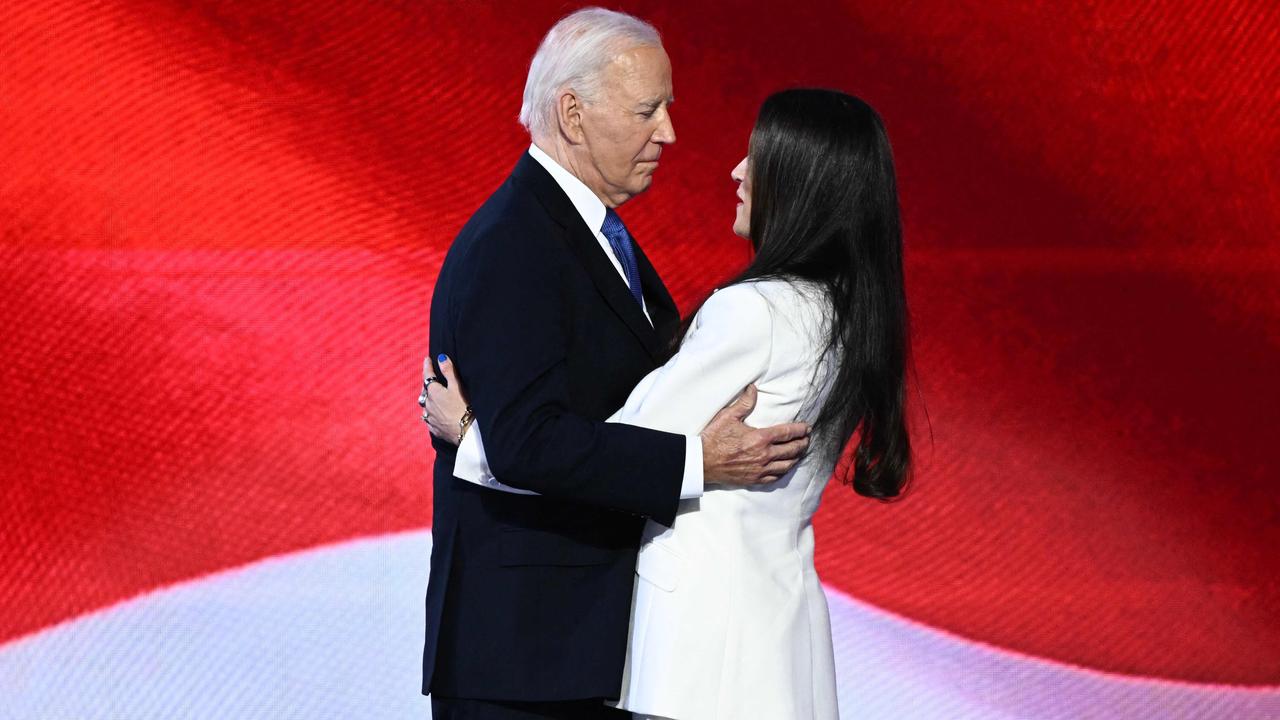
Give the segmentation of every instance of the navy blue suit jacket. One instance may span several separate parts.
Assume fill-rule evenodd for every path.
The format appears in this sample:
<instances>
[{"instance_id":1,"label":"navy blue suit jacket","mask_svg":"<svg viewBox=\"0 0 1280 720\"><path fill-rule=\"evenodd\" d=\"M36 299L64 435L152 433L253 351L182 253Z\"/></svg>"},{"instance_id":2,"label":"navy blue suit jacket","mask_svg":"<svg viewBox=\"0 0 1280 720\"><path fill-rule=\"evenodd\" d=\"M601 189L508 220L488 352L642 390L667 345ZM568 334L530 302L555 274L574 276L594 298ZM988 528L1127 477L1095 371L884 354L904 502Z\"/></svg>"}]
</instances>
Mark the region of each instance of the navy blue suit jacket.
<instances>
[{"instance_id":1,"label":"navy blue suit jacket","mask_svg":"<svg viewBox=\"0 0 1280 720\"><path fill-rule=\"evenodd\" d=\"M490 468L503 483L539 492L539 496L516 495L477 487L452 476L456 448L435 441L433 545L426 609L423 692L448 697L534 701L616 697L620 689L638 544L645 517L670 525L677 509L685 459L684 437L603 421L622 405L637 382L664 359L680 321L674 302L637 244L636 255L652 327L574 206L547 171L526 153L505 182L463 226L445 260L431 301L430 353L447 353L454 361L481 428Z\"/></svg>"}]
</instances>

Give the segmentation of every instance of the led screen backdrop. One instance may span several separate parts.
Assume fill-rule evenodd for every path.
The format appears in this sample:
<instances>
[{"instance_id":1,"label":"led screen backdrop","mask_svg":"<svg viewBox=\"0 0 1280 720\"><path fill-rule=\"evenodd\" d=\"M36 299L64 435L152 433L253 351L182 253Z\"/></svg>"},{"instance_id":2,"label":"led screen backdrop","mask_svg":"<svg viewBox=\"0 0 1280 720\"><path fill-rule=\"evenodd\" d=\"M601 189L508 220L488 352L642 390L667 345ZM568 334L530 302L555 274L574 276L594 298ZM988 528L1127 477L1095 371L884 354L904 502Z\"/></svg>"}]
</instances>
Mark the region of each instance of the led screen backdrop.
<instances>
[{"instance_id":1,"label":"led screen backdrop","mask_svg":"<svg viewBox=\"0 0 1280 720\"><path fill-rule=\"evenodd\" d=\"M527 62L545 29L574 6L557 2L34 1L0 13L0 317L5 349L0 381L0 718L426 718L417 687L431 510L430 451L415 403L433 280L453 234L513 166L528 140L515 121ZM831 600L845 718L1280 718L1280 175L1280 13L1271 2L952 3L815 1L781 3L627 2L662 31L674 66L676 135L652 189L622 212L685 310L748 257L729 229L735 200L728 172L742 157L757 104L772 90L795 85L833 86L859 94L881 110L895 145L906 225L916 373L912 401L918 474L906 501L883 506L833 484L817 519L818 563Z\"/></svg>"}]
</instances>

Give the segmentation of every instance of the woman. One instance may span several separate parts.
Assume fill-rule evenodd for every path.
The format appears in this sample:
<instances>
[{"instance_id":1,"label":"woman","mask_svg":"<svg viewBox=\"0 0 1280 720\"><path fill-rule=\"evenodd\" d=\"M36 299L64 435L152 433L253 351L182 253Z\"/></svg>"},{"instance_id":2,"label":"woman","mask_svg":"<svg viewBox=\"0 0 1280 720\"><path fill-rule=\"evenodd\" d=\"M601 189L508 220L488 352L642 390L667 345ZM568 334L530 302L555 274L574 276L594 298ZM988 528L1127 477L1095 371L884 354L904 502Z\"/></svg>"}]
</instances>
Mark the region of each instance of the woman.
<instances>
[{"instance_id":1,"label":"woman","mask_svg":"<svg viewBox=\"0 0 1280 720\"><path fill-rule=\"evenodd\" d=\"M748 421L756 427L800 420L811 423L814 443L806 457L776 483L750 489L709 489L700 499L683 501L673 528L648 522L638 560L626 674L618 706L643 717L703 720L714 718L837 718L836 685L827 605L813 563L812 515L846 445L854 439L852 459L840 472L863 495L884 500L899 495L909 468L910 450L904 415L904 370L908 342L898 201L890 146L879 116L856 97L829 90L796 89L776 93L762 104L746 158L731 172L740 189L734 232L750 240L756 252L750 266L708 298L689 324L673 358L642 380L611 420L682 434L696 434L749 383L758 388L758 402ZM464 411L463 389L455 384L445 392L433 392L429 406L433 435L454 440Z\"/></svg>"}]
</instances>

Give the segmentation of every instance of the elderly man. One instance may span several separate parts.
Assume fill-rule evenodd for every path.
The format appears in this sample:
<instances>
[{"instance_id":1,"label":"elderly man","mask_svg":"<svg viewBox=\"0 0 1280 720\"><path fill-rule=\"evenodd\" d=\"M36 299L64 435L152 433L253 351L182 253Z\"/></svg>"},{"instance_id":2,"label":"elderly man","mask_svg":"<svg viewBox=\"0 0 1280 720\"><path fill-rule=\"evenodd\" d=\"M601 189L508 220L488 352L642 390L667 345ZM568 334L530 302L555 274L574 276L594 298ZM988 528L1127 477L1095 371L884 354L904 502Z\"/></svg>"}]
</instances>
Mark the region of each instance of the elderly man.
<instances>
[{"instance_id":1,"label":"elderly man","mask_svg":"<svg viewBox=\"0 0 1280 720\"><path fill-rule=\"evenodd\" d=\"M502 492L456 479L453 444L435 441L433 546L427 599L423 692L431 694L435 718L626 717L602 702L618 696L622 676L637 549L645 517L671 525L680 499L698 497L707 483L754 485L781 476L806 447L803 424L755 430L741 423L750 405L730 406L699 436L687 437L603 421L626 400L635 383L665 359L680 319L661 280L614 210L649 187L665 147L673 142L671 65L654 28L632 16L591 8L568 15L550 30L531 63L520 117L534 141L504 184L479 208L454 241L440 273L431 306L431 351L456 360L483 436L488 465L512 492Z\"/></svg>"}]
</instances>

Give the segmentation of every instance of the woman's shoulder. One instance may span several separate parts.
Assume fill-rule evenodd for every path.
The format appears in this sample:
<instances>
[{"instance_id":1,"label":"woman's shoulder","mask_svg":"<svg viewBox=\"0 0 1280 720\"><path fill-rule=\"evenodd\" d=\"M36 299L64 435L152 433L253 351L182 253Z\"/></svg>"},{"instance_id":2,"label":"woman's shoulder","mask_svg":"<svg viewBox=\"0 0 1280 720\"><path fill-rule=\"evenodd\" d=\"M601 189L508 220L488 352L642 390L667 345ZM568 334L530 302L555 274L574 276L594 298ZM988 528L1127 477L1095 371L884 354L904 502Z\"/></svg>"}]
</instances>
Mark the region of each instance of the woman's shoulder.
<instances>
[{"instance_id":1,"label":"woman's shoulder","mask_svg":"<svg viewBox=\"0 0 1280 720\"><path fill-rule=\"evenodd\" d=\"M769 278L743 282L721 291L730 290L737 290L737 302L748 304L758 304L762 302L774 313L781 313L789 316L801 311L816 310L824 310L828 305L825 288L819 282L796 278Z\"/></svg>"},{"instance_id":2,"label":"woman's shoulder","mask_svg":"<svg viewBox=\"0 0 1280 720\"><path fill-rule=\"evenodd\" d=\"M757 302L757 298L766 300L789 298L820 299L825 297L825 290L819 282L798 278L764 278L741 281L713 292L712 297L718 297L728 292L728 297L743 302Z\"/></svg>"},{"instance_id":3,"label":"woman's shoulder","mask_svg":"<svg viewBox=\"0 0 1280 720\"><path fill-rule=\"evenodd\" d=\"M720 323L731 323L742 330L749 330L753 328L767 329L771 323L771 310L770 303L754 281L737 283L715 290L698 312L698 321L699 325L709 322Z\"/></svg>"},{"instance_id":4,"label":"woman's shoulder","mask_svg":"<svg viewBox=\"0 0 1280 720\"><path fill-rule=\"evenodd\" d=\"M831 306L826 287L820 282L799 278L772 278L748 283L751 289L767 306L775 331L782 331L795 340L802 338L815 344L823 344L831 317Z\"/></svg>"},{"instance_id":5,"label":"woman's shoulder","mask_svg":"<svg viewBox=\"0 0 1280 720\"><path fill-rule=\"evenodd\" d=\"M770 278L743 281L715 291L704 305L700 315L716 315L733 314L743 316L758 317L766 321L771 316L780 314L786 316L808 315L814 312L825 316L828 305L825 288L819 283L803 279L785 278Z\"/></svg>"}]
</instances>

